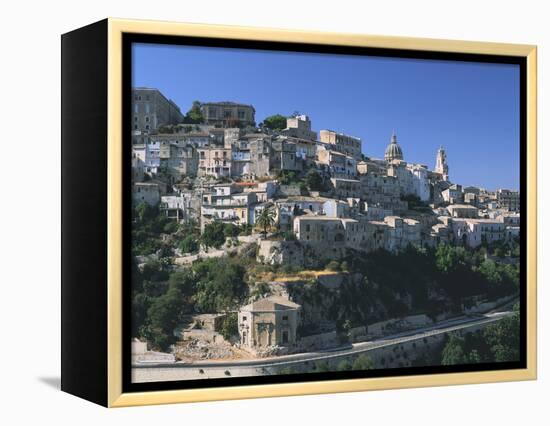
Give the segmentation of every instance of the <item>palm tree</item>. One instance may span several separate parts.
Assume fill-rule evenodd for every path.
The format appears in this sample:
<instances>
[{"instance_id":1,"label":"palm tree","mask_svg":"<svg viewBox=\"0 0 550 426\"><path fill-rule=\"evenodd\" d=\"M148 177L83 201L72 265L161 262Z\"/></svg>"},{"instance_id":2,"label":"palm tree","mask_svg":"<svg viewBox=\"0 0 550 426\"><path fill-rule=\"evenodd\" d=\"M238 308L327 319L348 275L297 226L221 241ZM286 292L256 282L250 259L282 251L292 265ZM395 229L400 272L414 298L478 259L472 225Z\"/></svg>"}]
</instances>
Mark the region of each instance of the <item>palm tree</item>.
<instances>
[{"instance_id":1,"label":"palm tree","mask_svg":"<svg viewBox=\"0 0 550 426\"><path fill-rule=\"evenodd\" d=\"M275 224L275 211L271 208L264 208L258 218L256 222L258 226L260 226L263 230L264 238L267 233L267 229Z\"/></svg>"}]
</instances>

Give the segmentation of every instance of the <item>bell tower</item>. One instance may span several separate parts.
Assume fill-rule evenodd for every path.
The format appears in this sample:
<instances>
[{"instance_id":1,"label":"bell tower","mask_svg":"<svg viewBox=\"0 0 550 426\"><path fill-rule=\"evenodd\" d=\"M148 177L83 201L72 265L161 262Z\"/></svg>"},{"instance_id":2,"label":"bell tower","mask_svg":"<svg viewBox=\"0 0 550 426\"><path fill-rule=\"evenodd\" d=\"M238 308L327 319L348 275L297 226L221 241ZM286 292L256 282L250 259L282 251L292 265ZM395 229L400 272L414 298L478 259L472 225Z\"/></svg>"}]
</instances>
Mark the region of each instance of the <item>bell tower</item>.
<instances>
[{"instance_id":1,"label":"bell tower","mask_svg":"<svg viewBox=\"0 0 550 426\"><path fill-rule=\"evenodd\" d=\"M449 179L448 172L448 168L446 152L442 146L441 145L437 152L436 159L436 163L434 171L442 175L444 181L448 181Z\"/></svg>"}]
</instances>

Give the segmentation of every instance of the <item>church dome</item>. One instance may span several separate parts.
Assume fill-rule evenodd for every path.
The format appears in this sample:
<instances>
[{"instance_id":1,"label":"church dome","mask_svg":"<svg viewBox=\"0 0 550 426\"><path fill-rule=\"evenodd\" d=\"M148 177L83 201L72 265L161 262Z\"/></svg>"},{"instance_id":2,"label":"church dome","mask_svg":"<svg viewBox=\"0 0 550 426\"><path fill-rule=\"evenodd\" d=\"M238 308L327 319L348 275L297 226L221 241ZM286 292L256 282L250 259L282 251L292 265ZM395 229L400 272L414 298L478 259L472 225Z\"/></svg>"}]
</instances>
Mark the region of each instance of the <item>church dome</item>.
<instances>
[{"instance_id":1,"label":"church dome","mask_svg":"<svg viewBox=\"0 0 550 426\"><path fill-rule=\"evenodd\" d=\"M396 133L392 134L392 135L390 144L388 145L386 149L384 158L386 161L399 160L403 160L403 153L401 148L397 142L397 138L395 134Z\"/></svg>"}]
</instances>

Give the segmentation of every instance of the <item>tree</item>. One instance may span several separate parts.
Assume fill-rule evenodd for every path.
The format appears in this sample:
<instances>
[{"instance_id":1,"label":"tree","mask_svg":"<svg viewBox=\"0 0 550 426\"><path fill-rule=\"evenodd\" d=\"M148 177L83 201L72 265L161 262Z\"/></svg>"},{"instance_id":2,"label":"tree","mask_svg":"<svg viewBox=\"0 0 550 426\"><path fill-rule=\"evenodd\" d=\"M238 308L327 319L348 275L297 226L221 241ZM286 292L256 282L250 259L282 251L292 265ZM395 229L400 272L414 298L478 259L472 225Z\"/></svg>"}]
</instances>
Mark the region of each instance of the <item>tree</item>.
<instances>
[{"instance_id":1,"label":"tree","mask_svg":"<svg viewBox=\"0 0 550 426\"><path fill-rule=\"evenodd\" d=\"M241 230L238 226L234 225L235 224L226 223L225 225L224 223L224 228L223 233L225 238L236 237L240 234Z\"/></svg>"},{"instance_id":2,"label":"tree","mask_svg":"<svg viewBox=\"0 0 550 426\"><path fill-rule=\"evenodd\" d=\"M179 226L177 222L175 221L171 221L167 223L166 223L163 228L163 232L167 234L172 234L178 231Z\"/></svg>"},{"instance_id":3,"label":"tree","mask_svg":"<svg viewBox=\"0 0 550 426\"><path fill-rule=\"evenodd\" d=\"M337 371L349 371L353 369L353 367L349 360L342 360L337 366Z\"/></svg>"},{"instance_id":4,"label":"tree","mask_svg":"<svg viewBox=\"0 0 550 426\"><path fill-rule=\"evenodd\" d=\"M132 336L137 337L141 336L142 327L143 327L147 320L147 312L150 306L151 302L151 298L144 293L138 293L133 296L132 301L132 306L131 310L132 316L131 326L132 330Z\"/></svg>"},{"instance_id":5,"label":"tree","mask_svg":"<svg viewBox=\"0 0 550 426\"><path fill-rule=\"evenodd\" d=\"M281 185L289 185L293 184L302 183L301 182L297 175L295 171L283 170L282 170L278 173L277 178L278 180Z\"/></svg>"},{"instance_id":6,"label":"tree","mask_svg":"<svg viewBox=\"0 0 550 426\"><path fill-rule=\"evenodd\" d=\"M317 361L316 363L315 361L314 367L316 372L327 372L331 371L329 366L327 362L325 361Z\"/></svg>"},{"instance_id":7,"label":"tree","mask_svg":"<svg viewBox=\"0 0 550 426\"><path fill-rule=\"evenodd\" d=\"M220 221L216 220L206 225L200 239L202 244L207 248L211 247L218 248L222 246L225 241L225 225Z\"/></svg>"},{"instance_id":8,"label":"tree","mask_svg":"<svg viewBox=\"0 0 550 426\"><path fill-rule=\"evenodd\" d=\"M499 246L500 247L496 247L494 251L494 256L501 258L504 258L505 256L505 252L504 248Z\"/></svg>"},{"instance_id":9,"label":"tree","mask_svg":"<svg viewBox=\"0 0 550 426\"><path fill-rule=\"evenodd\" d=\"M148 310L149 327L146 336L147 340L152 343L153 347L166 351L176 340L173 331L178 324L181 318L182 296L178 289L174 288L170 288L167 293L155 299Z\"/></svg>"},{"instance_id":10,"label":"tree","mask_svg":"<svg viewBox=\"0 0 550 426\"><path fill-rule=\"evenodd\" d=\"M461 338L454 335L451 335L448 341L443 350L441 364L444 365L458 365L466 363L466 357L464 351L464 339Z\"/></svg>"},{"instance_id":11,"label":"tree","mask_svg":"<svg viewBox=\"0 0 550 426\"><path fill-rule=\"evenodd\" d=\"M184 117L184 123L198 124L203 122L204 118L201 109L201 104L198 100L193 101L193 102L191 107Z\"/></svg>"},{"instance_id":12,"label":"tree","mask_svg":"<svg viewBox=\"0 0 550 426\"><path fill-rule=\"evenodd\" d=\"M287 117L284 116L279 114L274 114L276 115L272 115L265 118L262 124L263 127L266 127L272 130L281 130L286 128L287 124Z\"/></svg>"},{"instance_id":13,"label":"tree","mask_svg":"<svg viewBox=\"0 0 550 426\"><path fill-rule=\"evenodd\" d=\"M369 370L374 369L374 364L370 357L367 355L363 354L354 360L352 367L353 370Z\"/></svg>"},{"instance_id":14,"label":"tree","mask_svg":"<svg viewBox=\"0 0 550 426\"><path fill-rule=\"evenodd\" d=\"M324 182L321 176L316 170L312 169L310 169L306 175L305 180L306 185L308 186L309 190L314 191L323 191L325 188Z\"/></svg>"},{"instance_id":15,"label":"tree","mask_svg":"<svg viewBox=\"0 0 550 426\"><path fill-rule=\"evenodd\" d=\"M152 219L156 216L156 212L154 208L147 203L143 202L139 202L134 209L134 216L138 221L142 223L148 221Z\"/></svg>"},{"instance_id":16,"label":"tree","mask_svg":"<svg viewBox=\"0 0 550 426\"><path fill-rule=\"evenodd\" d=\"M199 245L197 240L195 236L191 235L186 235L180 243L179 247L182 252L185 253L194 253L198 251Z\"/></svg>"},{"instance_id":17,"label":"tree","mask_svg":"<svg viewBox=\"0 0 550 426\"><path fill-rule=\"evenodd\" d=\"M236 313L228 313L221 324L220 332L226 341L230 341L231 337L238 336L238 318Z\"/></svg>"},{"instance_id":18,"label":"tree","mask_svg":"<svg viewBox=\"0 0 550 426\"><path fill-rule=\"evenodd\" d=\"M437 247L435 254L436 260L436 264L439 270L446 273L454 271L460 267L466 264L466 250L462 247L455 247L446 244L442 244Z\"/></svg>"},{"instance_id":19,"label":"tree","mask_svg":"<svg viewBox=\"0 0 550 426\"><path fill-rule=\"evenodd\" d=\"M190 304L192 303L192 297L194 296L196 284L196 280L191 270L189 269L182 269L184 270L179 270L172 273L169 278L168 283L170 289L175 289L179 291L182 297L182 299Z\"/></svg>"},{"instance_id":20,"label":"tree","mask_svg":"<svg viewBox=\"0 0 550 426\"><path fill-rule=\"evenodd\" d=\"M220 258L211 258L198 262L193 265L193 271L197 280L195 298L195 305L198 310L202 312L221 312L236 309L244 300L248 294L248 286L245 281L245 270L243 266L226 257Z\"/></svg>"},{"instance_id":21,"label":"tree","mask_svg":"<svg viewBox=\"0 0 550 426\"><path fill-rule=\"evenodd\" d=\"M272 292L271 287L265 282L259 282L257 283L256 283L252 291L251 296L252 296L254 300L256 300L269 296Z\"/></svg>"},{"instance_id":22,"label":"tree","mask_svg":"<svg viewBox=\"0 0 550 426\"><path fill-rule=\"evenodd\" d=\"M268 228L274 225L275 221L275 211L271 208L264 208L259 216L256 221L257 225L263 229L263 231L264 237L267 233Z\"/></svg>"},{"instance_id":23,"label":"tree","mask_svg":"<svg viewBox=\"0 0 550 426\"><path fill-rule=\"evenodd\" d=\"M484 336L489 346L495 362L499 362L516 361L520 359L520 323L519 312L516 312L511 316L498 321L498 323L490 325L484 330Z\"/></svg>"},{"instance_id":24,"label":"tree","mask_svg":"<svg viewBox=\"0 0 550 426\"><path fill-rule=\"evenodd\" d=\"M154 281L164 281L168 279L169 275L164 264L163 264L158 260L149 260L143 265L141 275L143 280Z\"/></svg>"}]
</instances>

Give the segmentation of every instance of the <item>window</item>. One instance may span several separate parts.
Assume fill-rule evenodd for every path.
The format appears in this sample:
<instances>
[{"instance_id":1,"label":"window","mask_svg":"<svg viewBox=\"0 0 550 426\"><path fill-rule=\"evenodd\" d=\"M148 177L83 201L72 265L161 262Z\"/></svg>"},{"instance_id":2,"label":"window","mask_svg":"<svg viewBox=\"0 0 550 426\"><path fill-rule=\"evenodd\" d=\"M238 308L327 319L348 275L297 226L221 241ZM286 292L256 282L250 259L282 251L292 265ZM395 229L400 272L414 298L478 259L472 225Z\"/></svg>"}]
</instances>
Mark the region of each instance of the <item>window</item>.
<instances>
[{"instance_id":1,"label":"window","mask_svg":"<svg viewBox=\"0 0 550 426\"><path fill-rule=\"evenodd\" d=\"M134 112L137 113L139 112L138 104L134 104Z\"/></svg>"},{"instance_id":2,"label":"window","mask_svg":"<svg viewBox=\"0 0 550 426\"><path fill-rule=\"evenodd\" d=\"M287 344L289 339L288 332L289 331L283 331L282 334L282 342L283 344Z\"/></svg>"},{"instance_id":3,"label":"window","mask_svg":"<svg viewBox=\"0 0 550 426\"><path fill-rule=\"evenodd\" d=\"M247 317L245 316L243 316L242 319L242 321L247 321Z\"/></svg>"},{"instance_id":4,"label":"window","mask_svg":"<svg viewBox=\"0 0 550 426\"><path fill-rule=\"evenodd\" d=\"M145 117L145 121L148 122L149 122L149 117Z\"/></svg>"},{"instance_id":5,"label":"window","mask_svg":"<svg viewBox=\"0 0 550 426\"><path fill-rule=\"evenodd\" d=\"M238 118L242 120L243 119L245 118L245 112L241 110L239 110L238 113Z\"/></svg>"},{"instance_id":6,"label":"window","mask_svg":"<svg viewBox=\"0 0 550 426\"><path fill-rule=\"evenodd\" d=\"M231 110L224 110L224 118L231 118L232 114L231 115Z\"/></svg>"},{"instance_id":7,"label":"window","mask_svg":"<svg viewBox=\"0 0 550 426\"><path fill-rule=\"evenodd\" d=\"M283 321L288 321L288 316L286 315L285 314L282 318Z\"/></svg>"},{"instance_id":8,"label":"window","mask_svg":"<svg viewBox=\"0 0 550 426\"><path fill-rule=\"evenodd\" d=\"M148 104L145 104L145 111L146 113L150 113L150 104L146 103Z\"/></svg>"},{"instance_id":9,"label":"window","mask_svg":"<svg viewBox=\"0 0 550 426\"><path fill-rule=\"evenodd\" d=\"M305 229L306 227L306 232L309 232L310 230L310 225L308 224L307 223Z\"/></svg>"},{"instance_id":10,"label":"window","mask_svg":"<svg viewBox=\"0 0 550 426\"><path fill-rule=\"evenodd\" d=\"M149 130L150 126L148 125L145 126L146 130Z\"/></svg>"}]
</instances>

